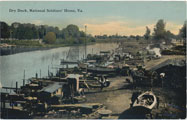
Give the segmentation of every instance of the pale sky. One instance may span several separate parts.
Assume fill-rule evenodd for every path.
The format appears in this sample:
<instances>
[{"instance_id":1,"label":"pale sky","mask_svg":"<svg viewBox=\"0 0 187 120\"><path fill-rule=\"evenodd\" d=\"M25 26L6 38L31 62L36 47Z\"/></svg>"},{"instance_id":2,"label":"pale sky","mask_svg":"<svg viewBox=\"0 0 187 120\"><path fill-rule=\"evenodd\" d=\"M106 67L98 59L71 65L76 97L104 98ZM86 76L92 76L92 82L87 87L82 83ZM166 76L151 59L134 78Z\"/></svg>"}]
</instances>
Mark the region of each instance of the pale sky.
<instances>
[{"instance_id":1,"label":"pale sky","mask_svg":"<svg viewBox=\"0 0 187 120\"><path fill-rule=\"evenodd\" d=\"M14 22L27 23L33 23L39 25L44 25L57 26L61 29L65 27L70 24L74 24L78 26L82 30L84 30L84 25L87 25L87 33L94 35L101 35L105 34L112 35L117 33L120 35L144 35L147 25L152 30L154 26L159 19L163 19L166 23L166 29L171 31L171 32L178 35L179 30L182 26L186 18L186 1L149 1L140 2L134 1L133 2L127 1L119 1L114 2L108 1L98 2L78 1L74 2L70 1L69 2L65 1L60 1L56 2L50 1L45 1L41 2L37 1L24 2L22 1L18 2L6 1L0 1L0 20L8 23L9 25ZM75 9L73 10L81 9L83 12L70 13L64 12L51 13L47 12L43 13L39 12L40 13L24 12L9 12L9 9L17 10L18 9L25 9L29 10L30 9Z\"/></svg>"}]
</instances>

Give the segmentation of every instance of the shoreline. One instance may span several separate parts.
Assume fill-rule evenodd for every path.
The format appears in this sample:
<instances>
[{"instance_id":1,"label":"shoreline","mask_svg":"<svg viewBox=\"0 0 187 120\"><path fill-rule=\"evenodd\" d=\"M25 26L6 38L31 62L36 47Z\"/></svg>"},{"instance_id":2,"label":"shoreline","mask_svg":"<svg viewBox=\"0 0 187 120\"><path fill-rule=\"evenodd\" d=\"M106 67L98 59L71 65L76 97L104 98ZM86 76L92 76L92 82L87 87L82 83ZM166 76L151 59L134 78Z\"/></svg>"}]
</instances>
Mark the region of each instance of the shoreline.
<instances>
[{"instance_id":1,"label":"shoreline","mask_svg":"<svg viewBox=\"0 0 187 120\"><path fill-rule=\"evenodd\" d=\"M61 47L66 47L79 46L83 46L86 44L82 43L84 44L71 44L73 45L67 44L47 44L43 45L41 44L38 46L15 46L17 45L13 46L5 47L0 47L0 56L5 56L19 53L28 52L35 51L44 50L48 50ZM129 41L125 39L119 39L121 40L112 39L107 40L103 39L97 39L96 42L87 43L87 45L91 45L95 44L99 43L97 44L104 43L118 43L123 41L126 42L130 43L133 42L138 42L133 40Z\"/></svg>"},{"instance_id":2,"label":"shoreline","mask_svg":"<svg viewBox=\"0 0 187 120\"><path fill-rule=\"evenodd\" d=\"M54 45L38 46L18 46L8 47L4 47L0 48L0 56L6 56L14 54L26 52L37 51L42 50L40 51L53 49L55 48L66 47L78 46L82 46L85 44L79 44L75 45L77 44L71 45L64 44L60 44L58 45ZM90 43L86 45L92 45L98 43L96 42L94 43Z\"/></svg>"}]
</instances>

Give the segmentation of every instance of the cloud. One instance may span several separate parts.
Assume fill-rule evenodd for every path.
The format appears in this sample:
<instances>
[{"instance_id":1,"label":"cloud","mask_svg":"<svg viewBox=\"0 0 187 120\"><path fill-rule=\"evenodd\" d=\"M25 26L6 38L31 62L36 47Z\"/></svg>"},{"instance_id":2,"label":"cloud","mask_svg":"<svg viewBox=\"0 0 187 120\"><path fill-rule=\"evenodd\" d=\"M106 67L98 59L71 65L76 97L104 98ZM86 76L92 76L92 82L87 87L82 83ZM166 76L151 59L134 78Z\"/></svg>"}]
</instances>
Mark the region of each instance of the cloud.
<instances>
[{"instance_id":1,"label":"cloud","mask_svg":"<svg viewBox=\"0 0 187 120\"><path fill-rule=\"evenodd\" d=\"M154 28L154 27L156 23L157 22L153 23L145 24L141 24L141 22L134 21L130 20L116 20L102 21L93 20L89 22L85 22L84 26L85 25L87 25L87 31L89 34L96 35L101 35L105 34L110 35L115 35L117 33L119 35L127 35L125 36L134 35L144 35L146 30L146 26L148 26L151 30L152 33ZM179 29L183 26L182 25L171 22L166 22L166 30L170 30L172 33L177 34L178 34ZM83 30L84 30L84 28L80 29ZM98 22L100 21L100 23Z\"/></svg>"},{"instance_id":2,"label":"cloud","mask_svg":"<svg viewBox=\"0 0 187 120\"><path fill-rule=\"evenodd\" d=\"M41 25L43 22L40 20L34 20L30 22L34 24L37 25Z\"/></svg>"},{"instance_id":3,"label":"cloud","mask_svg":"<svg viewBox=\"0 0 187 120\"><path fill-rule=\"evenodd\" d=\"M142 35L144 34L146 29L144 28L147 26L141 26L135 25L131 22L125 21L108 21L110 22L106 22L102 24L92 24L88 23L86 24L88 29L88 33L92 34L93 35L98 35L102 34L101 35L105 34L109 35L113 35L117 33L119 35ZM153 25L146 25L148 26L153 28Z\"/></svg>"},{"instance_id":4,"label":"cloud","mask_svg":"<svg viewBox=\"0 0 187 120\"><path fill-rule=\"evenodd\" d=\"M179 29L181 29L183 25L174 23L172 22L167 22L166 25L166 30L170 30L172 33L177 34L179 33Z\"/></svg>"}]
</instances>

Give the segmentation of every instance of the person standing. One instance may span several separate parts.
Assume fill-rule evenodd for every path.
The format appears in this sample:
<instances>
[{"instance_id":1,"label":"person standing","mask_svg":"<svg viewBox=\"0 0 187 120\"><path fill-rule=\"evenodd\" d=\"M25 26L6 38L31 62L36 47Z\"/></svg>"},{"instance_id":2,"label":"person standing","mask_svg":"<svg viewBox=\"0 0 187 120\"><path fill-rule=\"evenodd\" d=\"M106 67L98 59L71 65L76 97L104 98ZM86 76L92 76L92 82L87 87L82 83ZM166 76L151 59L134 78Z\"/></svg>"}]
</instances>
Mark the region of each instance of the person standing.
<instances>
[{"instance_id":1,"label":"person standing","mask_svg":"<svg viewBox=\"0 0 187 120\"><path fill-rule=\"evenodd\" d=\"M160 77L162 84L162 89L164 85L164 81L165 73L160 73Z\"/></svg>"}]
</instances>

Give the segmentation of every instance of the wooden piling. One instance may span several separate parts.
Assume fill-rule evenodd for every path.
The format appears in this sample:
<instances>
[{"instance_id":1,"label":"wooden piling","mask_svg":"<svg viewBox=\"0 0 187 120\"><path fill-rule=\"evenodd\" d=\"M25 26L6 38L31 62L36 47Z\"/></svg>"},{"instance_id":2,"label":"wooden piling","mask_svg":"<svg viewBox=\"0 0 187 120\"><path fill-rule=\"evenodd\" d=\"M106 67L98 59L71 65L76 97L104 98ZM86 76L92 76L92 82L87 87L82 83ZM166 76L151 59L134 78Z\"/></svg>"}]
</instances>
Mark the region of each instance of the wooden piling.
<instances>
[{"instance_id":1,"label":"wooden piling","mask_svg":"<svg viewBox=\"0 0 187 120\"><path fill-rule=\"evenodd\" d=\"M48 66L48 78L50 76L49 65Z\"/></svg>"},{"instance_id":2,"label":"wooden piling","mask_svg":"<svg viewBox=\"0 0 187 120\"><path fill-rule=\"evenodd\" d=\"M41 78L41 68L40 70L40 80Z\"/></svg>"},{"instance_id":3,"label":"wooden piling","mask_svg":"<svg viewBox=\"0 0 187 120\"><path fill-rule=\"evenodd\" d=\"M18 86L18 82L16 80L16 94L17 92Z\"/></svg>"},{"instance_id":4,"label":"wooden piling","mask_svg":"<svg viewBox=\"0 0 187 120\"><path fill-rule=\"evenodd\" d=\"M25 69L24 71L24 75L23 82L23 86L25 86Z\"/></svg>"}]
</instances>

